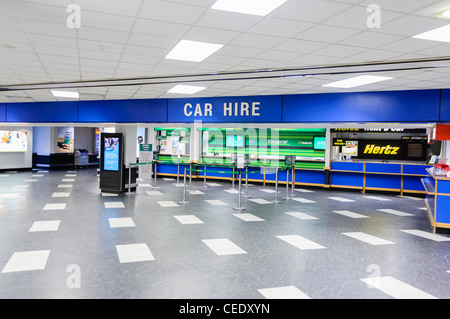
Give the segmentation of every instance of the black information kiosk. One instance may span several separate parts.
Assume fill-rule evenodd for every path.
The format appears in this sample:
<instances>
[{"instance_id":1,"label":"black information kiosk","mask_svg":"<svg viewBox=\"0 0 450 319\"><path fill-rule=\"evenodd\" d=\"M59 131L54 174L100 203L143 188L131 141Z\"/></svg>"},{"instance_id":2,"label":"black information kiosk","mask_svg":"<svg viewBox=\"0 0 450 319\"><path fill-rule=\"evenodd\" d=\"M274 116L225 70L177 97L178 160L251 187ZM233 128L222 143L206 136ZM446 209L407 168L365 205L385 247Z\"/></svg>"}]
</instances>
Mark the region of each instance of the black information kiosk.
<instances>
[{"instance_id":1,"label":"black information kiosk","mask_svg":"<svg viewBox=\"0 0 450 319\"><path fill-rule=\"evenodd\" d=\"M101 144L100 177L100 188L102 192L116 193L120 193L123 189L124 182L123 177L124 146L123 141L123 133L102 133L100 142Z\"/></svg>"}]
</instances>

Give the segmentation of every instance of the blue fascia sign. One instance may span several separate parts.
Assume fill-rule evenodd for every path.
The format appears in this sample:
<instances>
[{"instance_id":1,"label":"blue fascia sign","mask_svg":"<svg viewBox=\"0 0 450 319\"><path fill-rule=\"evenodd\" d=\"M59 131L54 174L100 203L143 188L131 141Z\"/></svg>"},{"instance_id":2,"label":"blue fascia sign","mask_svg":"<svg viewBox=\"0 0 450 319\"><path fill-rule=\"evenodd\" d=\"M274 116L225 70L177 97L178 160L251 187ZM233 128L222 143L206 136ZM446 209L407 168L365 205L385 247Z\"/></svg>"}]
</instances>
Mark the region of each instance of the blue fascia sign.
<instances>
[{"instance_id":1,"label":"blue fascia sign","mask_svg":"<svg viewBox=\"0 0 450 319\"><path fill-rule=\"evenodd\" d=\"M252 96L248 97L223 97L209 98L187 99L169 99L168 104L168 122L177 123L188 123L196 121L201 121L211 123L281 123L281 118L282 100L281 96Z\"/></svg>"}]
</instances>

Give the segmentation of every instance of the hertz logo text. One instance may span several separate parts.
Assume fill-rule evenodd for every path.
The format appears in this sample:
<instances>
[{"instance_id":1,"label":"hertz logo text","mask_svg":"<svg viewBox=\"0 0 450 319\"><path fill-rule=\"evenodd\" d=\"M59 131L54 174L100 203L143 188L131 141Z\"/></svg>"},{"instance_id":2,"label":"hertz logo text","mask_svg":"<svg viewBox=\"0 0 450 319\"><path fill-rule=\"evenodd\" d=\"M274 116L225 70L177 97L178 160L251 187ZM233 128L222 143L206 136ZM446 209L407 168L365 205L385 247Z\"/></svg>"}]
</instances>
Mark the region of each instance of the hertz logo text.
<instances>
[{"instance_id":1,"label":"hertz logo text","mask_svg":"<svg viewBox=\"0 0 450 319\"><path fill-rule=\"evenodd\" d=\"M389 145L385 146L377 146L374 144L368 144L365 149L364 152L364 154L379 154L394 155L398 155L398 150L399 152L400 147L393 147Z\"/></svg>"}]
</instances>

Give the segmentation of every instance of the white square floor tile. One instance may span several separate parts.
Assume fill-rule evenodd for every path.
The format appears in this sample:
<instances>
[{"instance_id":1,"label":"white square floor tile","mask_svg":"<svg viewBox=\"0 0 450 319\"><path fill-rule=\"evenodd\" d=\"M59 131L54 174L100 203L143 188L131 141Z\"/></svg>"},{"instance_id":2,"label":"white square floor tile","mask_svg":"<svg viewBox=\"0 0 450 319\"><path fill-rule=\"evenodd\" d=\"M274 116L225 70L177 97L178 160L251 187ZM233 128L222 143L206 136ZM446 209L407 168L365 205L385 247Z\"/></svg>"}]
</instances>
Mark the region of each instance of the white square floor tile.
<instances>
[{"instance_id":1,"label":"white square floor tile","mask_svg":"<svg viewBox=\"0 0 450 319\"><path fill-rule=\"evenodd\" d=\"M302 250L303 250L325 249L323 248L326 248L316 243L301 236L297 235L288 235L284 236L275 236L278 238Z\"/></svg>"},{"instance_id":2,"label":"white square floor tile","mask_svg":"<svg viewBox=\"0 0 450 319\"><path fill-rule=\"evenodd\" d=\"M25 179L24 182L36 182L39 180L35 179Z\"/></svg>"},{"instance_id":3,"label":"white square floor tile","mask_svg":"<svg viewBox=\"0 0 450 319\"><path fill-rule=\"evenodd\" d=\"M376 200L381 201L390 201L392 200L387 198L375 196L364 196L364 198Z\"/></svg>"},{"instance_id":4,"label":"white square floor tile","mask_svg":"<svg viewBox=\"0 0 450 319\"><path fill-rule=\"evenodd\" d=\"M75 177L78 175L74 174L66 174L65 177Z\"/></svg>"},{"instance_id":5,"label":"white square floor tile","mask_svg":"<svg viewBox=\"0 0 450 319\"><path fill-rule=\"evenodd\" d=\"M342 233L342 234L355 239L365 242L372 245L387 245L394 244L393 242L374 236L366 233L360 232L350 232L346 233Z\"/></svg>"},{"instance_id":6,"label":"white square floor tile","mask_svg":"<svg viewBox=\"0 0 450 319\"><path fill-rule=\"evenodd\" d=\"M228 204L220 200L204 200L208 203L214 206L227 206Z\"/></svg>"},{"instance_id":7,"label":"white square floor tile","mask_svg":"<svg viewBox=\"0 0 450 319\"><path fill-rule=\"evenodd\" d=\"M62 182L73 182L76 180L74 179L62 179Z\"/></svg>"},{"instance_id":8,"label":"white square floor tile","mask_svg":"<svg viewBox=\"0 0 450 319\"><path fill-rule=\"evenodd\" d=\"M15 252L4 267L2 273L16 272L25 271L40 270L45 269L46 263L50 253L50 250L40 250L36 251Z\"/></svg>"},{"instance_id":9,"label":"white square floor tile","mask_svg":"<svg viewBox=\"0 0 450 319\"><path fill-rule=\"evenodd\" d=\"M146 191L147 194L151 196L161 196L164 194L159 191Z\"/></svg>"},{"instance_id":10,"label":"white square floor tile","mask_svg":"<svg viewBox=\"0 0 450 319\"><path fill-rule=\"evenodd\" d=\"M172 201L157 201L158 204L162 207L177 207L179 206L176 202Z\"/></svg>"},{"instance_id":11,"label":"white square floor tile","mask_svg":"<svg viewBox=\"0 0 450 319\"><path fill-rule=\"evenodd\" d=\"M174 183L172 184L176 187L184 187L184 183Z\"/></svg>"},{"instance_id":12,"label":"white square floor tile","mask_svg":"<svg viewBox=\"0 0 450 319\"><path fill-rule=\"evenodd\" d=\"M4 199L13 198L17 197L19 195L16 193L4 193L0 194L0 199Z\"/></svg>"},{"instance_id":13,"label":"white square floor tile","mask_svg":"<svg viewBox=\"0 0 450 319\"><path fill-rule=\"evenodd\" d=\"M298 197L294 197L296 198L293 198L293 200L303 203L316 203L315 201L303 198Z\"/></svg>"},{"instance_id":14,"label":"white square floor tile","mask_svg":"<svg viewBox=\"0 0 450 319\"><path fill-rule=\"evenodd\" d=\"M108 220L111 228L132 227L135 227L135 224L131 217L124 217L122 218L109 218Z\"/></svg>"},{"instance_id":15,"label":"white square floor tile","mask_svg":"<svg viewBox=\"0 0 450 319\"><path fill-rule=\"evenodd\" d=\"M49 203L48 205L47 203L43 209L44 210L65 210L66 206L66 204L64 203Z\"/></svg>"},{"instance_id":16,"label":"white square floor tile","mask_svg":"<svg viewBox=\"0 0 450 319\"><path fill-rule=\"evenodd\" d=\"M229 189L224 191L227 192L231 194L237 194L240 192L236 189Z\"/></svg>"},{"instance_id":17,"label":"white square floor tile","mask_svg":"<svg viewBox=\"0 0 450 319\"><path fill-rule=\"evenodd\" d=\"M356 202L353 200L340 197L328 197L328 199L334 200L342 202Z\"/></svg>"},{"instance_id":18,"label":"white square floor tile","mask_svg":"<svg viewBox=\"0 0 450 319\"><path fill-rule=\"evenodd\" d=\"M123 203L124 202L105 202L104 204L105 208L125 208L125 207Z\"/></svg>"},{"instance_id":19,"label":"white square floor tile","mask_svg":"<svg viewBox=\"0 0 450 319\"><path fill-rule=\"evenodd\" d=\"M214 183L205 183L208 185L212 187L220 187L221 185L222 184Z\"/></svg>"},{"instance_id":20,"label":"white square floor tile","mask_svg":"<svg viewBox=\"0 0 450 319\"><path fill-rule=\"evenodd\" d=\"M193 215L176 215L178 216L173 216L182 224L203 224L203 220L202 222L200 219Z\"/></svg>"},{"instance_id":21,"label":"white square floor tile","mask_svg":"<svg viewBox=\"0 0 450 319\"><path fill-rule=\"evenodd\" d=\"M284 287L278 287L272 288L258 289L258 292L262 294L266 299L309 299L311 298L294 286L286 286Z\"/></svg>"},{"instance_id":22,"label":"white square floor tile","mask_svg":"<svg viewBox=\"0 0 450 319\"><path fill-rule=\"evenodd\" d=\"M275 193L275 190L269 189L258 189L261 191L267 193Z\"/></svg>"},{"instance_id":23,"label":"white square floor tile","mask_svg":"<svg viewBox=\"0 0 450 319\"><path fill-rule=\"evenodd\" d=\"M403 232L418 236L424 238L431 240L440 242L445 241L450 241L450 238L441 235L435 234L429 232L418 230L400 230Z\"/></svg>"},{"instance_id":24,"label":"white square floor tile","mask_svg":"<svg viewBox=\"0 0 450 319\"><path fill-rule=\"evenodd\" d=\"M285 212L285 214L287 214L291 216L295 217L302 220L316 220L320 219L313 216L300 212Z\"/></svg>"},{"instance_id":25,"label":"white square floor tile","mask_svg":"<svg viewBox=\"0 0 450 319\"><path fill-rule=\"evenodd\" d=\"M272 204L271 202L264 199L249 199L250 201L260 204Z\"/></svg>"},{"instance_id":26,"label":"white square floor tile","mask_svg":"<svg viewBox=\"0 0 450 319\"><path fill-rule=\"evenodd\" d=\"M116 245L116 249L120 263L138 262L156 260L148 247L146 243L140 243L138 244Z\"/></svg>"},{"instance_id":27,"label":"white square floor tile","mask_svg":"<svg viewBox=\"0 0 450 319\"><path fill-rule=\"evenodd\" d=\"M262 219L252 214L248 213L236 213L238 214L233 214L234 216L239 218L244 221L249 222L260 221L264 221L264 219Z\"/></svg>"},{"instance_id":28,"label":"white square floor tile","mask_svg":"<svg viewBox=\"0 0 450 319\"><path fill-rule=\"evenodd\" d=\"M33 232L50 231L57 231L59 227L60 223L60 220L52 220L48 221L38 221L34 222L30 229L29 228L29 232Z\"/></svg>"},{"instance_id":29,"label":"white square floor tile","mask_svg":"<svg viewBox=\"0 0 450 319\"><path fill-rule=\"evenodd\" d=\"M164 181L174 181L174 179L172 178L163 178Z\"/></svg>"},{"instance_id":30,"label":"white square floor tile","mask_svg":"<svg viewBox=\"0 0 450 319\"><path fill-rule=\"evenodd\" d=\"M71 184L62 184L58 185L58 188L71 188L74 186Z\"/></svg>"},{"instance_id":31,"label":"white square floor tile","mask_svg":"<svg viewBox=\"0 0 450 319\"><path fill-rule=\"evenodd\" d=\"M28 184L25 184L21 185L16 185L11 188L15 189L26 189L30 187L30 185Z\"/></svg>"},{"instance_id":32,"label":"white square floor tile","mask_svg":"<svg viewBox=\"0 0 450 319\"><path fill-rule=\"evenodd\" d=\"M235 244L230 240L226 238L222 238L224 239L214 239L202 240L205 244L219 256L226 255L243 254L248 253Z\"/></svg>"},{"instance_id":33,"label":"white square floor tile","mask_svg":"<svg viewBox=\"0 0 450 319\"><path fill-rule=\"evenodd\" d=\"M146 183L138 183L138 187L147 188L151 188L152 186L150 184Z\"/></svg>"},{"instance_id":34,"label":"white square floor tile","mask_svg":"<svg viewBox=\"0 0 450 319\"><path fill-rule=\"evenodd\" d=\"M108 193L102 193L104 192L101 193L102 197L118 197L118 194Z\"/></svg>"},{"instance_id":35,"label":"white square floor tile","mask_svg":"<svg viewBox=\"0 0 450 319\"><path fill-rule=\"evenodd\" d=\"M351 211L345 210L341 210L343 211L333 211L333 213L335 213L348 217L357 219L360 218L369 218L368 216L360 214Z\"/></svg>"},{"instance_id":36,"label":"white square floor tile","mask_svg":"<svg viewBox=\"0 0 450 319\"><path fill-rule=\"evenodd\" d=\"M293 190L304 193L312 193L315 191L304 189L297 189L297 188Z\"/></svg>"},{"instance_id":37,"label":"white square floor tile","mask_svg":"<svg viewBox=\"0 0 450 319\"><path fill-rule=\"evenodd\" d=\"M415 216L412 214L407 213L392 209L377 209L377 211L379 211L395 215L400 216Z\"/></svg>"},{"instance_id":38,"label":"white square floor tile","mask_svg":"<svg viewBox=\"0 0 450 319\"><path fill-rule=\"evenodd\" d=\"M45 175L41 174L32 174L31 177L42 177Z\"/></svg>"},{"instance_id":39,"label":"white square floor tile","mask_svg":"<svg viewBox=\"0 0 450 319\"><path fill-rule=\"evenodd\" d=\"M52 195L53 198L65 198L70 197L70 193L68 192L54 192Z\"/></svg>"},{"instance_id":40,"label":"white square floor tile","mask_svg":"<svg viewBox=\"0 0 450 319\"><path fill-rule=\"evenodd\" d=\"M204 195L205 193L201 191L197 190L190 190L189 193L191 195Z\"/></svg>"}]
</instances>

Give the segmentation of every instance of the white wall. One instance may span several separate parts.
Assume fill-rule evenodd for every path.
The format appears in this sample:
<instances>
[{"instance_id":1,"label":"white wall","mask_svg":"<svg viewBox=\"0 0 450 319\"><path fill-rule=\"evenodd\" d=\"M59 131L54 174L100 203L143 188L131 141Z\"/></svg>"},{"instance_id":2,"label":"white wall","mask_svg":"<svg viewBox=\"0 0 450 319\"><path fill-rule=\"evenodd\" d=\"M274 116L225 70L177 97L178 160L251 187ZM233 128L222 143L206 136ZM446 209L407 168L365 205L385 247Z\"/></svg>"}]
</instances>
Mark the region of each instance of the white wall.
<instances>
[{"instance_id":1,"label":"white wall","mask_svg":"<svg viewBox=\"0 0 450 319\"><path fill-rule=\"evenodd\" d=\"M0 153L0 170L9 169L18 169L27 168L32 169L33 140L33 127L0 127L0 130L23 131L27 131L28 141L27 152L11 152Z\"/></svg>"}]
</instances>

